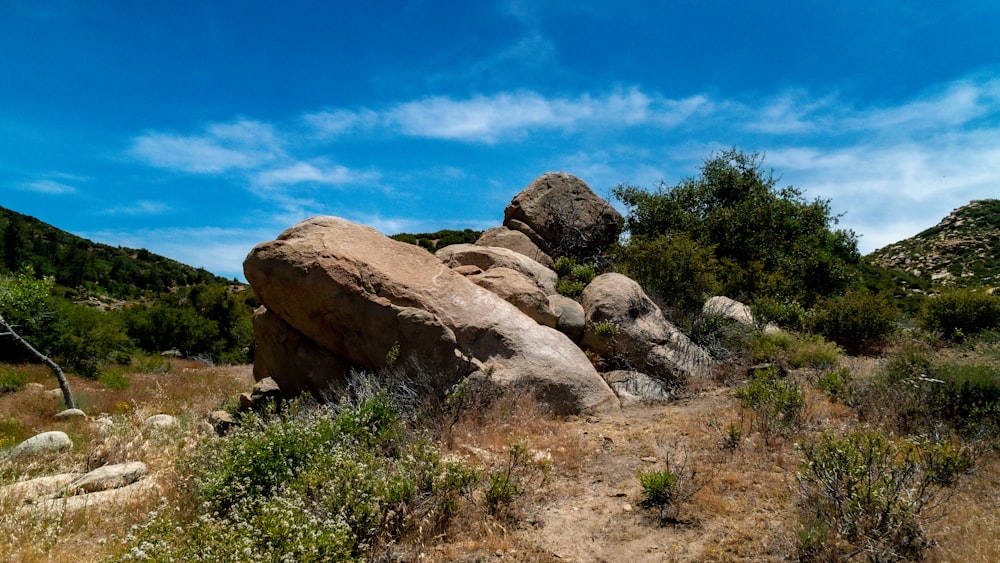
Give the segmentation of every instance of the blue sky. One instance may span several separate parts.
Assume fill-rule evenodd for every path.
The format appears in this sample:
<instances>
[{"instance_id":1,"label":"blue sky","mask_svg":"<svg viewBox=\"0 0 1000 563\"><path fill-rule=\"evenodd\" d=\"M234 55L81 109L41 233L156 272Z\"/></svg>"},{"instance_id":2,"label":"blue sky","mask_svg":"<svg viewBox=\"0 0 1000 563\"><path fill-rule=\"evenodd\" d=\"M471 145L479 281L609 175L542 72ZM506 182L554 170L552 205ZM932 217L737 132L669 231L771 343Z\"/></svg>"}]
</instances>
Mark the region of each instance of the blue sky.
<instances>
[{"instance_id":1,"label":"blue sky","mask_svg":"<svg viewBox=\"0 0 1000 563\"><path fill-rule=\"evenodd\" d=\"M649 187L691 176L713 151L729 147L762 152L784 185L798 186L810 197L830 198L843 226L856 230L864 253L915 234L972 199L1000 196L1000 2L989 1L607 1L341 2L26 0L0 0L0 204L102 243L150 250L226 276L242 278L241 261L252 247L311 215L332 214L374 226L386 234L495 226L511 198L540 173L561 170L580 176L601 196L620 183Z\"/></svg>"}]
</instances>

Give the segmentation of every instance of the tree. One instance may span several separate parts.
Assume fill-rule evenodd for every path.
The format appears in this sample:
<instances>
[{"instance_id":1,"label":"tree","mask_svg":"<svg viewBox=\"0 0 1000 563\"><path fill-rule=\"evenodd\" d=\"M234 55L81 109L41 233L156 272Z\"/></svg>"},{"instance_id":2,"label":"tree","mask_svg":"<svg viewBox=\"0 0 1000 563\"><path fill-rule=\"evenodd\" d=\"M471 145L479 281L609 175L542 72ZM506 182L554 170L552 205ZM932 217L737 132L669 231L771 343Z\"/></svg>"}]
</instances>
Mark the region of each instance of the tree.
<instances>
[{"instance_id":1,"label":"tree","mask_svg":"<svg viewBox=\"0 0 1000 563\"><path fill-rule=\"evenodd\" d=\"M43 301L47 298L51 285L51 281L43 280L34 280L28 273L23 273L12 279L0 280L0 336L10 337L17 344L32 356L45 364L50 368L57 379L63 394L64 400L68 408L75 408L75 404L68 381L59 365L47 356L39 351L20 335L6 319L5 313L10 312L23 315L39 309Z\"/></svg>"},{"instance_id":2,"label":"tree","mask_svg":"<svg viewBox=\"0 0 1000 563\"><path fill-rule=\"evenodd\" d=\"M793 187L777 188L777 179L762 167L763 157L755 153L746 153L733 148L710 156L704 163L698 177L685 179L672 187L663 182L653 191L627 185L619 185L612 194L627 207L625 229L630 238L617 253L621 267L629 271L639 266L629 256L643 254L642 249L672 241L691 241L700 251L710 256L696 280L717 280L716 286L702 282L707 290L715 289L733 298L750 301L759 296L770 295L812 304L818 297L843 292L856 277L861 258L853 231L834 229L839 217L832 214L828 199L805 200L802 190ZM668 304L676 301L672 294L657 295ZM679 294L685 299L690 297L690 288L679 288ZM687 255L696 255L695 249L687 248ZM681 248L692 246L684 242Z\"/></svg>"}]
</instances>

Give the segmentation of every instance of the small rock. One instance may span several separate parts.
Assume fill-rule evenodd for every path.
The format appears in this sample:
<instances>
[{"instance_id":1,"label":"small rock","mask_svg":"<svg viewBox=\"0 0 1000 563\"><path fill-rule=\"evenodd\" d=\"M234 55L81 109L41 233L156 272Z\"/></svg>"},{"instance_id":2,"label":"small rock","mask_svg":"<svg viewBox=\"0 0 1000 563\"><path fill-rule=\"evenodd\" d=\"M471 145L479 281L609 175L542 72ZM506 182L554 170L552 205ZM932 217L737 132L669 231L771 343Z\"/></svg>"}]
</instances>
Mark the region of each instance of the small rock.
<instances>
[{"instance_id":1,"label":"small rock","mask_svg":"<svg viewBox=\"0 0 1000 563\"><path fill-rule=\"evenodd\" d=\"M43 384L35 382L30 382L26 384L25 389L29 391L34 392L44 391L45 387Z\"/></svg>"},{"instance_id":2,"label":"small rock","mask_svg":"<svg viewBox=\"0 0 1000 563\"><path fill-rule=\"evenodd\" d=\"M24 455L36 454L59 451L73 448L73 443L66 433L59 431L50 431L41 433L24 441L14 448L10 453L10 458L15 458Z\"/></svg>"},{"instance_id":3,"label":"small rock","mask_svg":"<svg viewBox=\"0 0 1000 563\"><path fill-rule=\"evenodd\" d=\"M57 388L53 389L51 389L45 392L48 395L55 398L61 398L63 397L63 393L61 389Z\"/></svg>"},{"instance_id":4,"label":"small rock","mask_svg":"<svg viewBox=\"0 0 1000 563\"><path fill-rule=\"evenodd\" d=\"M631 512L633 509L631 505L627 503L623 505L623 508L624 512Z\"/></svg>"},{"instance_id":5,"label":"small rock","mask_svg":"<svg viewBox=\"0 0 1000 563\"><path fill-rule=\"evenodd\" d=\"M102 416L92 421L92 423L97 432L101 436L107 436L111 431L114 425L113 421L110 417Z\"/></svg>"},{"instance_id":6,"label":"small rock","mask_svg":"<svg viewBox=\"0 0 1000 563\"><path fill-rule=\"evenodd\" d=\"M219 410L208 413L208 422L216 433L221 436L226 434L235 424L231 414L227 411L223 410Z\"/></svg>"},{"instance_id":7,"label":"small rock","mask_svg":"<svg viewBox=\"0 0 1000 563\"><path fill-rule=\"evenodd\" d=\"M241 411L247 411L252 409L254 405L253 399L250 393L245 392L240 394L239 398L240 406Z\"/></svg>"},{"instance_id":8,"label":"small rock","mask_svg":"<svg viewBox=\"0 0 1000 563\"><path fill-rule=\"evenodd\" d=\"M86 413L79 409L74 408L72 409L67 409L60 412L55 415L55 419L62 421L71 420L86 419L87 417Z\"/></svg>"},{"instance_id":9,"label":"small rock","mask_svg":"<svg viewBox=\"0 0 1000 563\"><path fill-rule=\"evenodd\" d=\"M143 421L143 428L162 430L178 426L179 422L176 417L165 414L158 414L149 417Z\"/></svg>"},{"instance_id":10,"label":"small rock","mask_svg":"<svg viewBox=\"0 0 1000 563\"><path fill-rule=\"evenodd\" d=\"M124 487L137 481L149 470L144 462L130 462L121 464L103 466L87 473L69 485L68 489L72 491L79 491L85 493L89 493Z\"/></svg>"},{"instance_id":11,"label":"small rock","mask_svg":"<svg viewBox=\"0 0 1000 563\"><path fill-rule=\"evenodd\" d=\"M640 457L641 461L648 463L655 463L659 460L655 457L649 456L645 457Z\"/></svg>"}]
</instances>

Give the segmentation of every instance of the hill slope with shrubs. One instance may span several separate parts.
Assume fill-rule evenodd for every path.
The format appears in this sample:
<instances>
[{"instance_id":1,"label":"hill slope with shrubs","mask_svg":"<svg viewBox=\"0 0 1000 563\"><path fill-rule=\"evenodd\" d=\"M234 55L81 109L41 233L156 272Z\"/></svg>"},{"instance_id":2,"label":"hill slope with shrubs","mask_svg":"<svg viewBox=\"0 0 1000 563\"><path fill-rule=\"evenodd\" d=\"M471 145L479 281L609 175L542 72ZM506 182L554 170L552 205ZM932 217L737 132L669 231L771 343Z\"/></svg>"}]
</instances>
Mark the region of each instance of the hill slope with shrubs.
<instances>
[{"instance_id":1,"label":"hill slope with shrubs","mask_svg":"<svg viewBox=\"0 0 1000 563\"><path fill-rule=\"evenodd\" d=\"M935 226L925 230L914 236L877 250L867 257L874 263L885 268L903 271L941 286L976 287L997 287L1000 283L1000 200L994 199L973 200L967 205L956 209Z\"/></svg>"},{"instance_id":2,"label":"hill slope with shrubs","mask_svg":"<svg viewBox=\"0 0 1000 563\"><path fill-rule=\"evenodd\" d=\"M42 353L80 375L97 376L103 369L132 362L135 357L169 351L214 362L246 363L253 355L252 312L257 303L249 287L142 249L114 247L87 240L20 213L0 207L0 314L17 332ZM0 338L0 361L17 362L29 360L31 356L12 338Z\"/></svg>"}]
</instances>

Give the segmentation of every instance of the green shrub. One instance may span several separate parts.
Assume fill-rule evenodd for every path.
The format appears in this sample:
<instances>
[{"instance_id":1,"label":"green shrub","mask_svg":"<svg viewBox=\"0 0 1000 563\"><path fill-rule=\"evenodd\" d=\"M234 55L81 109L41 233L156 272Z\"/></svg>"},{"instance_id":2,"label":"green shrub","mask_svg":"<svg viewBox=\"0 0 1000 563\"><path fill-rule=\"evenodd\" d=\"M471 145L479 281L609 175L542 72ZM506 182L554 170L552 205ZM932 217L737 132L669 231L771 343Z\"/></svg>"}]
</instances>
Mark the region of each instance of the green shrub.
<instances>
[{"instance_id":1,"label":"green shrub","mask_svg":"<svg viewBox=\"0 0 1000 563\"><path fill-rule=\"evenodd\" d=\"M29 380L28 375L13 368L0 368L0 394L15 392L24 389Z\"/></svg>"},{"instance_id":2,"label":"green shrub","mask_svg":"<svg viewBox=\"0 0 1000 563\"><path fill-rule=\"evenodd\" d=\"M850 371L846 368L839 368L826 371L821 374L817 380L816 384L818 388L826 393L834 400L838 400L843 398L847 392L851 381L851 376Z\"/></svg>"},{"instance_id":3,"label":"green shrub","mask_svg":"<svg viewBox=\"0 0 1000 563\"><path fill-rule=\"evenodd\" d=\"M1000 420L993 415L1000 411L1000 364L987 353L946 360L935 359L932 349L925 343L911 340L903 343L896 352L887 359L880 373L873 379L852 381L845 401L857 410L863 420L891 426L900 432L909 434L940 433L947 428L956 431L968 439L988 439L1000 436Z\"/></svg>"},{"instance_id":4,"label":"green shrub","mask_svg":"<svg viewBox=\"0 0 1000 563\"><path fill-rule=\"evenodd\" d=\"M752 369L748 382L738 388L735 393L741 403L741 407L751 412L751 422L765 437L766 442L772 436L784 434L799 427L805 415L805 399L804 394L797 383L783 374L778 366L771 365Z\"/></svg>"},{"instance_id":5,"label":"green shrub","mask_svg":"<svg viewBox=\"0 0 1000 563\"><path fill-rule=\"evenodd\" d=\"M702 246L685 233L675 233L668 235L664 234L652 237L633 236L627 244L612 247L612 254L616 270L632 278L651 296L667 308L678 312L680 316L689 316L694 312L700 310L707 297L720 293L720 288L715 272L719 269L711 247Z\"/></svg>"},{"instance_id":6,"label":"green shrub","mask_svg":"<svg viewBox=\"0 0 1000 563\"><path fill-rule=\"evenodd\" d=\"M492 515L502 517L509 516L513 502L526 491L527 486L539 471L547 468L536 463L526 442L522 441L515 441L508 446L507 457L500 463L491 469L488 474L484 492L484 501L487 512Z\"/></svg>"},{"instance_id":7,"label":"green shrub","mask_svg":"<svg viewBox=\"0 0 1000 563\"><path fill-rule=\"evenodd\" d=\"M640 507L657 510L661 526L668 523L680 523L681 510L693 497L700 490L711 481L715 474L715 470L699 471L690 461L689 453L686 447L675 443L666 449L663 444L658 444L661 451L664 468L641 471L638 475L641 491Z\"/></svg>"},{"instance_id":8,"label":"green shrub","mask_svg":"<svg viewBox=\"0 0 1000 563\"><path fill-rule=\"evenodd\" d=\"M551 268L558 274L559 278L556 284L556 291L562 295L573 298L578 297L589 283L593 280L597 273L596 266L589 264L578 264L575 258L564 256L560 256L554 260Z\"/></svg>"},{"instance_id":9,"label":"green shrub","mask_svg":"<svg viewBox=\"0 0 1000 563\"><path fill-rule=\"evenodd\" d=\"M98 381L111 390L123 390L128 389L130 383L125 373L120 370L116 369L114 370L107 370L100 373L97 377Z\"/></svg>"},{"instance_id":10,"label":"green shrub","mask_svg":"<svg viewBox=\"0 0 1000 563\"><path fill-rule=\"evenodd\" d=\"M805 441L798 446L803 457L799 472L799 483L804 502L803 510L804 526L799 536L803 555L818 559L840 559L863 553L872 561L915 560L930 546L921 525L949 494L947 488L954 484L960 475L971 468L973 461L967 451L945 444L905 441L896 443L877 431L859 431L840 438L829 432L814 441Z\"/></svg>"},{"instance_id":11,"label":"green shrub","mask_svg":"<svg viewBox=\"0 0 1000 563\"><path fill-rule=\"evenodd\" d=\"M575 280L561 279L557 281L556 288L557 292L561 295L572 298L575 298L581 295L586 286L586 284L581 281Z\"/></svg>"},{"instance_id":12,"label":"green shrub","mask_svg":"<svg viewBox=\"0 0 1000 563\"><path fill-rule=\"evenodd\" d=\"M608 320L598 322L594 324L594 333L605 338L614 338L620 335L620 329L618 325L612 321Z\"/></svg>"},{"instance_id":13,"label":"green shrub","mask_svg":"<svg viewBox=\"0 0 1000 563\"><path fill-rule=\"evenodd\" d=\"M757 333L751 338L750 347L752 360L756 363L777 361L786 363L794 368L810 367L819 369L835 367L839 362L843 351L835 344L826 341L821 337L814 335L801 335L784 331Z\"/></svg>"},{"instance_id":14,"label":"green shrub","mask_svg":"<svg viewBox=\"0 0 1000 563\"><path fill-rule=\"evenodd\" d=\"M801 330L806 316L806 311L796 300L782 299L770 296L763 296L755 299L751 307L751 311L755 322L759 329L764 329L768 324L773 324L787 330Z\"/></svg>"},{"instance_id":15,"label":"green shrub","mask_svg":"<svg viewBox=\"0 0 1000 563\"><path fill-rule=\"evenodd\" d=\"M648 507L654 507L658 509L672 504L678 483L678 477L668 469L661 470L651 470L643 472L639 474L639 481L642 488L642 505Z\"/></svg>"},{"instance_id":16,"label":"green shrub","mask_svg":"<svg viewBox=\"0 0 1000 563\"><path fill-rule=\"evenodd\" d=\"M983 292L966 289L948 291L928 300L921 321L923 326L929 330L938 331L948 340L961 340L965 337L981 333L988 330L1000 328L1000 297Z\"/></svg>"},{"instance_id":17,"label":"green shrub","mask_svg":"<svg viewBox=\"0 0 1000 563\"><path fill-rule=\"evenodd\" d=\"M863 291L850 291L844 295L820 300L812 309L806 320L806 329L842 346L848 353L855 355L879 349L888 337L895 332L897 312L890 299Z\"/></svg>"}]
</instances>

